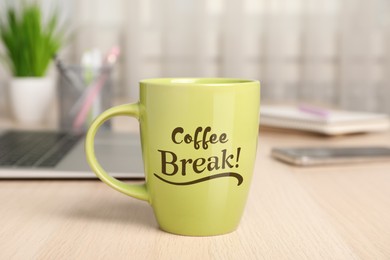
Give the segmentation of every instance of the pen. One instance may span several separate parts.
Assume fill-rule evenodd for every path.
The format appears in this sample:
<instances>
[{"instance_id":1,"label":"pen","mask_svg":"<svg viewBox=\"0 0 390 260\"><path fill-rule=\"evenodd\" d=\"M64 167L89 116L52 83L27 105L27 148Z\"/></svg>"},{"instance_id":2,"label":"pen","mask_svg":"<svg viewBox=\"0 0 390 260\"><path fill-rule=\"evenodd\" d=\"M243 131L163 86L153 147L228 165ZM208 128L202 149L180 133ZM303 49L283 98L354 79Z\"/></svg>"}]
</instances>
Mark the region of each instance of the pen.
<instances>
[{"instance_id":1,"label":"pen","mask_svg":"<svg viewBox=\"0 0 390 260\"><path fill-rule=\"evenodd\" d=\"M77 76L64 66L62 62L58 57L56 54L54 55L53 56L54 61L56 65L56 66L61 74L68 83L69 84L75 88L81 91L83 87L83 83L81 79L77 77Z\"/></svg>"},{"instance_id":2,"label":"pen","mask_svg":"<svg viewBox=\"0 0 390 260\"><path fill-rule=\"evenodd\" d=\"M109 66L107 70L99 77L96 83L92 83L87 89L87 94L85 98L84 102L79 112L76 116L73 122L73 128L75 131L79 130L82 125L85 121L87 114L93 102L101 90L109 76L110 71L116 62L119 55L120 51L118 47L113 47L108 54L106 58L105 65Z\"/></svg>"},{"instance_id":3,"label":"pen","mask_svg":"<svg viewBox=\"0 0 390 260\"><path fill-rule=\"evenodd\" d=\"M298 106L298 110L300 110L302 112L313 115L323 118L327 118L330 114L331 113L327 110L322 108L311 106L301 104L299 105Z\"/></svg>"}]
</instances>

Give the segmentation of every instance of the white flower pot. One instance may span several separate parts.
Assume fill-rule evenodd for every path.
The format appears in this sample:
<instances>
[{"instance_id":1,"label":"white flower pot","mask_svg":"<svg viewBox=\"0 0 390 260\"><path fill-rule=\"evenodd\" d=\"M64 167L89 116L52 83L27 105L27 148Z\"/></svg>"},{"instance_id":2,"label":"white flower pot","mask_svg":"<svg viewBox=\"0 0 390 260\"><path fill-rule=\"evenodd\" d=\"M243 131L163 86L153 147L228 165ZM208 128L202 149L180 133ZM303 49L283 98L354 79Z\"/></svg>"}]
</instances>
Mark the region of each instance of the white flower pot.
<instances>
[{"instance_id":1,"label":"white flower pot","mask_svg":"<svg viewBox=\"0 0 390 260\"><path fill-rule=\"evenodd\" d=\"M53 79L46 77L45 78L39 77L23 77L19 78L15 78L11 80L9 92L11 100L11 106L13 114L16 120L21 123L34 124L43 122L49 111L48 111L51 103L55 97L55 85Z\"/></svg>"}]
</instances>

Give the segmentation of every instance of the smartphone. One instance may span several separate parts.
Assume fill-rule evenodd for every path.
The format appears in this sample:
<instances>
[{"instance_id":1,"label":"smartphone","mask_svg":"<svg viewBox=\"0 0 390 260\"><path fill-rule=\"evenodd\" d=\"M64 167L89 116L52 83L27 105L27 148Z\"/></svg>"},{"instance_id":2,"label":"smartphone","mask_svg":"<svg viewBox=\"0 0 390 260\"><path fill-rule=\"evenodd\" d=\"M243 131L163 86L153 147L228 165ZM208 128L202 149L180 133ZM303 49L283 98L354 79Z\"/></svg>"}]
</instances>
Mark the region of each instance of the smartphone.
<instances>
[{"instance_id":1,"label":"smartphone","mask_svg":"<svg viewBox=\"0 0 390 260\"><path fill-rule=\"evenodd\" d=\"M362 147L309 147L287 148L273 148L271 152L272 157L284 162L295 165L303 166L324 165L335 164L350 163L371 162L387 160L390 162L390 147L366 146Z\"/></svg>"}]
</instances>

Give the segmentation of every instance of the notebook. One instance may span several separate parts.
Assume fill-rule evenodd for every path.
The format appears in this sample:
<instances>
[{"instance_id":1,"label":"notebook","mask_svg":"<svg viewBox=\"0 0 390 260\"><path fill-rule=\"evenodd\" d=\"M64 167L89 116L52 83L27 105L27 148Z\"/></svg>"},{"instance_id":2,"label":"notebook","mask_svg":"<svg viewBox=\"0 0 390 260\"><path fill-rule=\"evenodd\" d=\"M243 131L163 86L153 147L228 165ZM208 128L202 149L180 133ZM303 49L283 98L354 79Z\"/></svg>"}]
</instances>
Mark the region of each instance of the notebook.
<instances>
[{"instance_id":1,"label":"notebook","mask_svg":"<svg viewBox=\"0 0 390 260\"><path fill-rule=\"evenodd\" d=\"M95 175L90 169L86 161L84 151L84 135L61 132L47 132L9 131L0 132L0 178L5 179L97 179ZM138 134L126 134L114 133L110 131L100 131L95 138L95 150L96 156L103 167L114 177L124 179L144 178L141 150L140 139Z\"/></svg>"},{"instance_id":2,"label":"notebook","mask_svg":"<svg viewBox=\"0 0 390 260\"><path fill-rule=\"evenodd\" d=\"M385 114L370 113L364 112L357 112L337 110L326 110L313 107L303 106L262 105L260 111L260 126L284 129L298 130L312 132L327 135L338 135L389 130L390 126L389 116Z\"/></svg>"}]
</instances>

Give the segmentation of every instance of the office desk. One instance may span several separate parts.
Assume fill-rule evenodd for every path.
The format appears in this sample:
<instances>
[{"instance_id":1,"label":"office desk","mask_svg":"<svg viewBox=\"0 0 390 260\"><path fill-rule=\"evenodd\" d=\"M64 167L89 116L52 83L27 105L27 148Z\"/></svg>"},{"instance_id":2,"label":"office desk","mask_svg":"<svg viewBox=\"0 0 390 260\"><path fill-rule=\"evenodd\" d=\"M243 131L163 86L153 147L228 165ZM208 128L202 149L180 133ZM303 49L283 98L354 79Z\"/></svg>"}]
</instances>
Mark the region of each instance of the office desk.
<instances>
[{"instance_id":1,"label":"office desk","mask_svg":"<svg viewBox=\"0 0 390 260\"><path fill-rule=\"evenodd\" d=\"M270 147L278 145L358 145L367 144L390 145L390 133L330 138L300 135L284 135L279 133L261 132L254 177L246 209L238 230L230 234L213 237L187 237L168 234L159 230L151 209L148 204L118 193L99 181L0 181L0 259L94 259L288 259L390 259L390 162L309 168L300 168L286 165L269 158Z\"/></svg>"}]
</instances>

